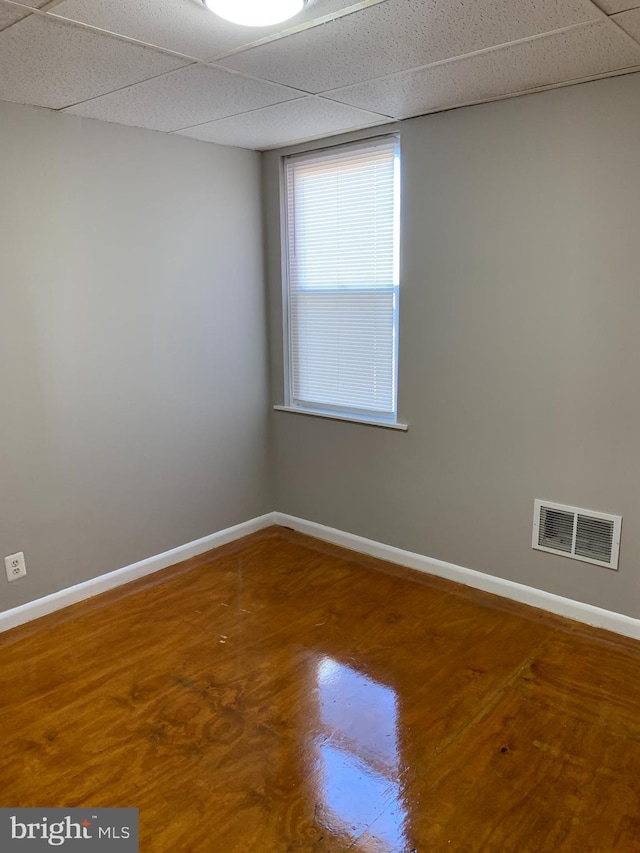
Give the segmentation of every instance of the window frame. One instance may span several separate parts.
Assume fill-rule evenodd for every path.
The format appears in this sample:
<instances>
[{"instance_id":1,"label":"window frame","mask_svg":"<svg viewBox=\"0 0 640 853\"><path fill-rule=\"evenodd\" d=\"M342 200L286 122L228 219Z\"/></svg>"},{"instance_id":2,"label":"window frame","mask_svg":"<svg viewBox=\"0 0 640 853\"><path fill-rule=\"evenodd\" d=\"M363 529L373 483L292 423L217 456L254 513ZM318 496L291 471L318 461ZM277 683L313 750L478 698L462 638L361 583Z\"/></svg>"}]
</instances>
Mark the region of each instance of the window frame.
<instances>
[{"instance_id":1,"label":"window frame","mask_svg":"<svg viewBox=\"0 0 640 853\"><path fill-rule=\"evenodd\" d=\"M386 133L380 135L285 155L280 158L280 195L282 298L284 405L273 406L275 410L353 422L406 431L408 425L398 422L399 331L400 263L401 153L400 133ZM393 327L393 392L394 412L387 414L355 407L302 403L293 397L291 327L289 241L289 221L287 164L295 159L311 160L316 156L320 159L332 150L341 151L366 147L384 141L393 141L397 160L397 172L394 185L394 225L397 243L394 250L397 284L393 285L394 296Z\"/></svg>"}]
</instances>

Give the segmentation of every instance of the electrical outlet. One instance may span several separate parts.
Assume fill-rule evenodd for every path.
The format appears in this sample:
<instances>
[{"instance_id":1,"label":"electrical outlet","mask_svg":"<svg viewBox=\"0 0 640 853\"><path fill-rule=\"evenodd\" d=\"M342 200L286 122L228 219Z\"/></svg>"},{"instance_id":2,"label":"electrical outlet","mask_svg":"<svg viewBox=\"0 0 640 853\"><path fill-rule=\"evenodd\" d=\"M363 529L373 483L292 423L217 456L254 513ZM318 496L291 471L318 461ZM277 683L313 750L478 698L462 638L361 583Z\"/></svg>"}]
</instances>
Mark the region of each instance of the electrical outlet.
<instances>
[{"instance_id":1,"label":"electrical outlet","mask_svg":"<svg viewBox=\"0 0 640 853\"><path fill-rule=\"evenodd\" d=\"M4 558L7 577L8 581L10 582L26 576L27 575L25 560L23 552L18 552Z\"/></svg>"}]
</instances>

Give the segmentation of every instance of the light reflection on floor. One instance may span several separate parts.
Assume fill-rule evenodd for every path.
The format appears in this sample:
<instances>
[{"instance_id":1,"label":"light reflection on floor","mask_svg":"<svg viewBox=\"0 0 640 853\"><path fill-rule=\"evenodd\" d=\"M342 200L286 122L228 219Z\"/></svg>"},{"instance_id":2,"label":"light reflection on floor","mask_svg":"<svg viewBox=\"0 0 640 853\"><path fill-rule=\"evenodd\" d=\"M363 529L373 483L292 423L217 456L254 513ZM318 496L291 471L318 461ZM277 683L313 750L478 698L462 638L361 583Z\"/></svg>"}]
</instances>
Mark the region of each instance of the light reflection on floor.
<instances>
[{"instance_id":1,"label":"light reflection on floor","mask_svg":"<svg viewBox=\"0 0 640 853\"><path fill-rule=\"evenodd\" d=\"M397 697L394 690L329 657L323 657L317 665L316 677L321 736L316 744L321 783L319 793L325 814L335 829L356 839L375 820L375 850L393 852L406 850L405 824L406 820L400 778L401 762L399 752ZM370 849L365 835L355 849Z\"/></svg>"}]
</instances>

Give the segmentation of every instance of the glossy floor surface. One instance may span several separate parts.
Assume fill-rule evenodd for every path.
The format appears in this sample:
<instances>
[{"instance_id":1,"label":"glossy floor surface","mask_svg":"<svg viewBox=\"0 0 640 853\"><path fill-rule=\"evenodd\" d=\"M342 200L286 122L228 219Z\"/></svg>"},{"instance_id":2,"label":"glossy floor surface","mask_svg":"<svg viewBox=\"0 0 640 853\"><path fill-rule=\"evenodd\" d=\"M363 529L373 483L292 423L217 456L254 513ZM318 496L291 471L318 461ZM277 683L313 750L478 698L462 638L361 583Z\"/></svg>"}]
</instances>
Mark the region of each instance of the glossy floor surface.
<instances>
[{"instance_id":1,"label":"glossy floor surface","mask_svg":"<svg viewBox=\"0 0 640 853\"><path fill-rule=\"evenodd\" d=\"M141 851L365 853L449 851L536 851L640 851L640 652L637 645L485 595L380 563L276 527L137 583L0 636L0 806L134 806L140 809Z\"/></svg>"}]
</instances>

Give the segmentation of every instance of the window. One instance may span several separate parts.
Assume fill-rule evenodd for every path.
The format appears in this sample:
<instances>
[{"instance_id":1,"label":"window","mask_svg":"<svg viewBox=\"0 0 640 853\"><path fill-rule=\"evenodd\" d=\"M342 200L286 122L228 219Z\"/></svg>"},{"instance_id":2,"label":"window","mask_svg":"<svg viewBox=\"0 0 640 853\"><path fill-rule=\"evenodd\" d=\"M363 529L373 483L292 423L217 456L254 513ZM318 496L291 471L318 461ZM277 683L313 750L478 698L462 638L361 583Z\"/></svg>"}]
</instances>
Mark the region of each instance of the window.
<instances>
[{"instance_id":1,"label":"window","mask_svg":"<svg viewBox=\"0 0 640 853\"><path fill-rule=\"evenodd\" d=\"M395 425L397 413L397 373L399 269L399 140L393 136L285 158L286 233L284 242L286 325L286 408Z\"/></svg>"}]
</instances>

